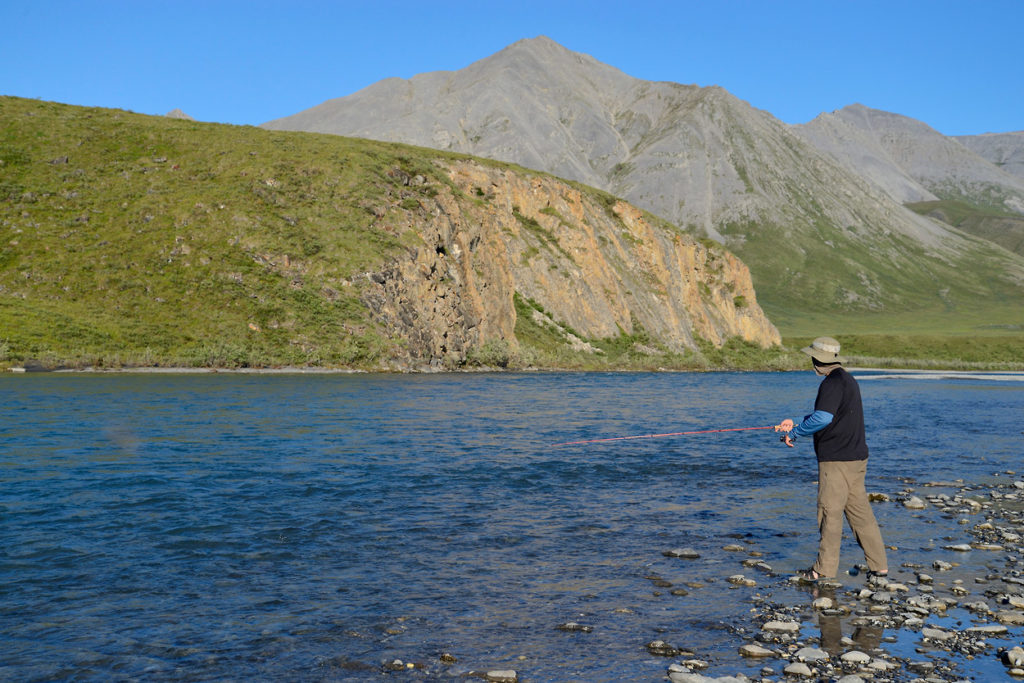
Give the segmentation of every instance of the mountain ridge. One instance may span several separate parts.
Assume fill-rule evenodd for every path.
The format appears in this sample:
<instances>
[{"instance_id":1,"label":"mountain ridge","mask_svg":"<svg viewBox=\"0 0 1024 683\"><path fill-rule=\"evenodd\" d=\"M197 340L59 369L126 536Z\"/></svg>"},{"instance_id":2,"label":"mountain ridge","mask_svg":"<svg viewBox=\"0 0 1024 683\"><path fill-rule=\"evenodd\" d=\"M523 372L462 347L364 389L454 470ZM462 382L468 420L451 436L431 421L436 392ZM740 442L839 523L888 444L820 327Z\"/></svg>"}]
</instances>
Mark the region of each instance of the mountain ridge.
<instances>
[{"instance_id":1,"label":"mountain ridge","mask_svg":"<svg viewBox=\"0 0 1024 683\"><path fill-rule=\"evenodd\" d=\"M979 296L1015 305L1024 300L1024 260L997 245L913 212L827 148L821 149L798 131L720 88L642 81L542 37L522 40L459 71L418 75L406 81L387 80L356 93L263 125L272 129L308 129L315 124L318 131L393 140L502 160L541 170L604 189L689 230L712 237L736 252L752 270L761 303L774 319L792 320L803 311L839 314L928 309L942 311L970 308ZM910 171L890 162L890 181L923 199L934 196ZM399 100L396 88L409 91ZM989 163L953 142L982 163Z\"/></svg>"}]
</instances>

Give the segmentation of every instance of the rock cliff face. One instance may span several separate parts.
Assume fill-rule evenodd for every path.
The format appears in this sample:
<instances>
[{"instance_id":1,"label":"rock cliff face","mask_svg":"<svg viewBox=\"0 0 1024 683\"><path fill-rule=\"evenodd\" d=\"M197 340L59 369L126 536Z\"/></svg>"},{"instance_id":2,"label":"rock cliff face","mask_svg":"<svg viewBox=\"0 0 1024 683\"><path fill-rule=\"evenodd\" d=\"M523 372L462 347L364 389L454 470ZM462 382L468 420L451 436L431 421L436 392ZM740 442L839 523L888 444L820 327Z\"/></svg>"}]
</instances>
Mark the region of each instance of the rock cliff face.
<instances>
[{"instance_id":1,"label":"rock cliff face","mask_svg":"<svg viewBox=\"0 0 1024 683\"><path fill-rule=\"evenodd\" d=\"M740 260L719 246L698 240L620 200L583 191L550 176L513 171L468 160L445 163L449 183L431 197L420 195L419 216L407 215L408 227L415 223L422 242L385 268L365 275L364 300L394 336L407 339L408 360L444 365L459 364L471 351L498 340L518 349L516 297L530 302L533 317L559 330L568 346L587 350L587 341L646 332L652 343L677 353L695 347L698 337L719 344L733 336L765 346L781 343L779 334L758 306L748 269Z\"/></svg>"}]
</instances>

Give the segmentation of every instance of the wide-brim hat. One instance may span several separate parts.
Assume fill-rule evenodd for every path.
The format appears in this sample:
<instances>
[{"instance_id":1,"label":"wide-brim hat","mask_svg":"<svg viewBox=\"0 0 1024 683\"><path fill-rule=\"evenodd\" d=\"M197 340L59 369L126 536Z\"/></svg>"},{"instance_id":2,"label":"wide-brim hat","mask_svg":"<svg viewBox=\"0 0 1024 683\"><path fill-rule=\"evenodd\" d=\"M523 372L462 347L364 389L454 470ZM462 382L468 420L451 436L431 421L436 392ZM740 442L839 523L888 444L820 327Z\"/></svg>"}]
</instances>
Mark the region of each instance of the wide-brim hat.
<instances>
[{"instance_id":1,"label":"wide-brim hat","mask_svg":"<svg viewBox=\"0 0 1024 683\"><path fill-rule=\"evenodd\" d=\"M841 363L845 362L845 358L839 356L840 344L836 339L829 337L818 337L812 342L810 346L802 348L801 351L809 355L816 360L823 364Z\"/></svg>"}]
</instances>

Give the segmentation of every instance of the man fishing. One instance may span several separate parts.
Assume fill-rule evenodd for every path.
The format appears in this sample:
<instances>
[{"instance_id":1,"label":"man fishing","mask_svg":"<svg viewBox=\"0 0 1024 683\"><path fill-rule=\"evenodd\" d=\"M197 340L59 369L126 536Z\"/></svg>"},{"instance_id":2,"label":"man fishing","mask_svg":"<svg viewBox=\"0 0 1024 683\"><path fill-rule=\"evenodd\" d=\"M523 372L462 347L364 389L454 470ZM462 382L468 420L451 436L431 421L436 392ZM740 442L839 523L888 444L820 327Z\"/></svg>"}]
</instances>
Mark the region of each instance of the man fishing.
<instances>
[{"instance_id":1,"label":"man fishing","mask_svg":"<svg viewBox=\"0 0 1024 683\"><path fill-rule=\"evenodd\" d=\"M838 572L844 513L864 554L869 569L868 580L887 576L888 570L884 544L865 489L865 476L868 456L862 402L858 383L842 366L844 359L839 356L840 343L831 337L819 337L801 351L811 356L815 373L824 378L820 383L813 411L798 424L787 418L774 427L776 431L785 433L783 439L787 446L793 447L796 438L812 435L818 466L817 516L820 534L818 557L813 566L797 573L802 581L814 583L823 578L832 579Z\"/></svg>"}]
</instances>

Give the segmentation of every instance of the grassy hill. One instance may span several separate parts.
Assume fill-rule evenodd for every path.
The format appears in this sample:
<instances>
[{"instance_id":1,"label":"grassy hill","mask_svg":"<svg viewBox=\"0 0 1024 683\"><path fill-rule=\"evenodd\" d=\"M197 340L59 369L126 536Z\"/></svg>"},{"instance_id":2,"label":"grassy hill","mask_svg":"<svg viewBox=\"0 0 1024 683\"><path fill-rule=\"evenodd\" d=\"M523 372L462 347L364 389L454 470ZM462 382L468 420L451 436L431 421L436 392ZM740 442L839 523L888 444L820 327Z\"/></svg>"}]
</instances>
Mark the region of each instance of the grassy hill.
<instances>
[{"instance_id":1,"label":"grassy hill","mask_svg":"<svg viewBox=\"0 0 1024 683\"><path fill-rule=\"evenodd\" d=\"M276 134L252 128L209 124L2 97L0 101L0 235L0 339L7 356L90 364L262 365L267 364L364 364L380 356L384 342L348 281L352 274L380 262L416 235L388 233L367 219L381 188L393 182L386 173L397 164L429 167L426 158L399 146L310 135Z\"/></svg>"}]
</instances>

